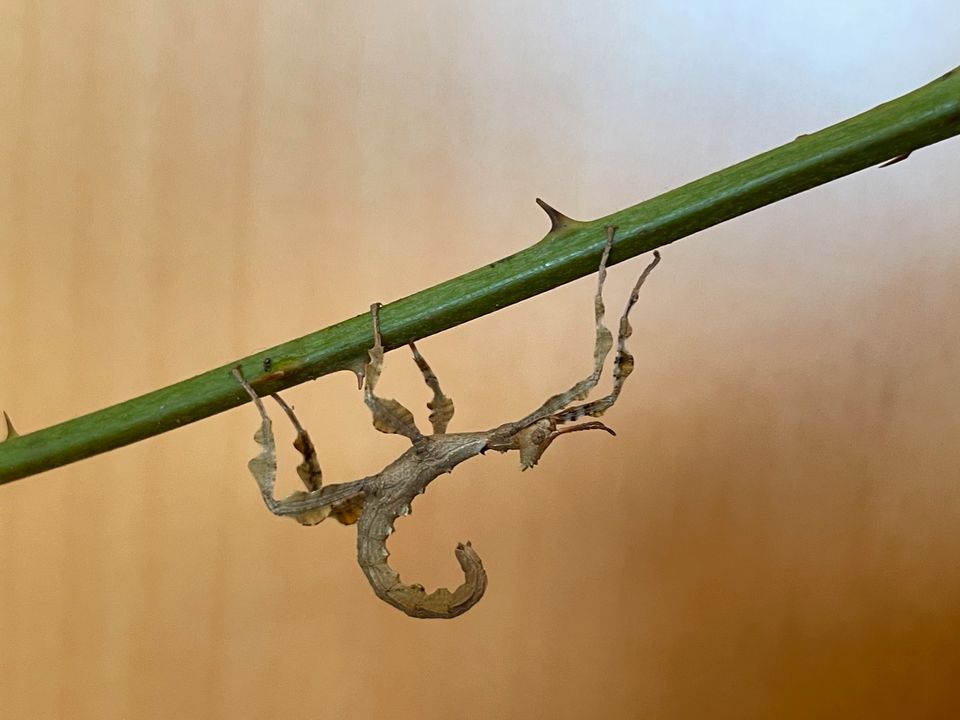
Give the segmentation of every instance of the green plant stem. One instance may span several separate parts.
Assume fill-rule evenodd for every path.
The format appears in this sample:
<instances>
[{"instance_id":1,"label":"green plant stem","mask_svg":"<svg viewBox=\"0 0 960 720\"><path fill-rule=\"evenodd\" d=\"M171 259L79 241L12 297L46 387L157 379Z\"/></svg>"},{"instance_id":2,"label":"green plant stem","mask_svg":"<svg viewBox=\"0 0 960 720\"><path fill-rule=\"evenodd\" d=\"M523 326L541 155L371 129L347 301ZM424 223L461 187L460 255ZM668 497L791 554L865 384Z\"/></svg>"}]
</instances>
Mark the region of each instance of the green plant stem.
<instances>
[{"instance_id":1,"label":"green plant stem","mask_svg":"<svg viewBox=\"0 0 960 720\"><path fill-rule=\"evenodd\" d=\"M603 244L606 224L619 226L611 265L800 192L960 134L960 71L960 67L915 91L835 125L608 216L587 222L572 221L548 211L554 226L543 240L520 252L382 307L381 320L385 347L389 349L440 332L594 272ZM364 314L128 401L0 443L0 485L141 440L230 409L250 400L228 372L238 365L261 394L278 391L338 370L356 368L364 359L372 341L369 314Z\"/></svg>"}]
</instances>

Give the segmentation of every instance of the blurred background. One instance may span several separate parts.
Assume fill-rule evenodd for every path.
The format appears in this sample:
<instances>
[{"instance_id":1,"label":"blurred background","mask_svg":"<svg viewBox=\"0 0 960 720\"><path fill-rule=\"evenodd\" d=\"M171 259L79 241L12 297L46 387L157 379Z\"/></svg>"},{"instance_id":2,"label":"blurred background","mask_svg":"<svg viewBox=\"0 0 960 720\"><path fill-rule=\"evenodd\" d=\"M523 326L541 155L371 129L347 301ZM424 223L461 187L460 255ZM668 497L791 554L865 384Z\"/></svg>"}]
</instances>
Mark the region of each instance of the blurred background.
<instances>
[{"instance_id":1,"label":"blurred background","mask_svg":"<svg viewBox=\"0 0 960 720\"><path fill-rule=\"evenodd\" d=\"M355 531L331 523L308 529L268 514L246 469L258 420L250 405L133 446L0 488L0 715L5 718L334 717L453 718L948 717L960 706L960 335L960 144L953 139L887 169L870 169L669 246L636 311L638 371L607 418L619 437L587 432L558 440L535 471L520 474L515 455L478 458L432 486L389 544L403 577L430 586L458 583L454 543L472 539L492 578L485 601L455 622L413 621L375 599L354 559ZM938 0L882 3L388 2L2 1L0 23L0 404L24 433L139 395L402 297L532 244L548 230L536 195L577 219L602 216L855 114L932 80L960 62L960 4ZM475 430L517 418L590 370L592 277L424 341L421 345L458 407L452 430ZM374 431L352 376L341 372L287 393L314 435L329 483L372 474L403 451L406 440ZM406 353L388 354L382 391L421 411L428 395ZM617 309L645 258L612 270L607 299ZM281 455L284 490L294 489L295 455Z\"/></svg>"}]
</instances>

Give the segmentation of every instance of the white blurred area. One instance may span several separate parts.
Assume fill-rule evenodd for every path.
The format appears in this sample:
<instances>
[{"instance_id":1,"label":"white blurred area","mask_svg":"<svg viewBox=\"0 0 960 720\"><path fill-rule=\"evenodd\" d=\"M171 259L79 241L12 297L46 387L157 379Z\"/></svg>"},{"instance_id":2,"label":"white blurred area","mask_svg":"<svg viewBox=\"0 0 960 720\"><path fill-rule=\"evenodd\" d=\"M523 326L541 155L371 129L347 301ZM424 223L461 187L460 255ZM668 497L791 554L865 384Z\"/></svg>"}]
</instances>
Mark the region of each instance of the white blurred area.
<instances>
[{"instance_id":1,"label":"white blurred area","mask_svg":"<svg viewBox=\"0 0 960 720\"><path fill-rule=\"evenodd\" d=\"M0 716L94 718L391 716L397 718L583 718L948 717L960 702L954 678L960 661L960 512L959 163L960 141L951 139L886 169L870 169L668 246L637 307L633 344L639 367L608 419L619 437L585 432L558 440L535 471L520 474L515 457L481 457L434 484L390 542L394 563L408 582L456 584L455 542L472 539L492 576L487 598L466 616L449 623L413 622L375 599L354 562L354 529L323 525L308 530L268 515L247 472L258 418L249 406L130 447L0 488ZM603 216L906 93L960 64L960 6L954 2L829 3L175 2L3 0L0 13L0 402L23 433L127 399L414 292L531 245L548 229L537 195L576 219ZM589 371L593 277L423 341L421 346L458 408L451 430L478 429L521 416ZM375 432L351 376L341 373L288 392L317 443L329 483L373 473L404 450L404 440ZM388 354L382 391L421 411L428 396L405 352ZM619 308L643 259L611 269L608 307ZM292 490L296 458L291 450L280 457Z\"/></svg>"}]
</instances>

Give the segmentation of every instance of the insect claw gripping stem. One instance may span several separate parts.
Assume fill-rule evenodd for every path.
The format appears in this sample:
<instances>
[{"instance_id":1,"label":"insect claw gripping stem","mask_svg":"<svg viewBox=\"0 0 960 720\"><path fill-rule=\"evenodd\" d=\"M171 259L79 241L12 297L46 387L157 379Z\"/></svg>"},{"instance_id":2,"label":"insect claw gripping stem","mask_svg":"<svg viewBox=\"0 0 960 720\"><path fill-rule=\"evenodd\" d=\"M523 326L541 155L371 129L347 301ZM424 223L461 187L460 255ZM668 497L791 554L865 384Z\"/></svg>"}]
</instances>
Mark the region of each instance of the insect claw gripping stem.
<instances>
[{"instance_id":1,"label":"insect claw gripping stem","mask_svg":"<svg viewBox=\"0 0 960 720\"><path fill-rule=\"evenodd\" d=\"M519 451L522 470L533 467L553 441L560 435L587 430L613 431L597 419L561 429L560 425L585 417L599 417L616 402L635 362L625 343L633 332L628 319L644 282L661 259L657 251L636 282L619 323L611 392L592 402L582 402L597 385L615 341L605 324L602 292L616 228L608 226L599 268L594 304L595 330L594 365L592 373L565 391L551 397L536 410L520 420L481 432L446 433L455 408L452 401L442 392L437 376L412 342L410 346L414 360L433 396L428 404L432 434L424 436L417 427L411 412L397 401L375 395L384 359L378 304L371 305L373 342L363 373L362 393L378 431L406 436L413 446L376 475L337 485L322 486L320 468L312 442L291 409L279 396L273 395L291 421L298 435L294 445L304 458L297 470L307 489L280 501L272 497L277 466L271 423L261 400L237 368L231 373L253 400L261 417L261 426L255 437L262 451L248 464L269 509L277 515L289 515L303 524L315 524L332 515L343 524L358 523L358 562L378 598L416 618L453 618L467 611L481 599L487 587L487 576L481 561L469 542L457 545L455 555L464 573L464 582L453 591L442 588L428 594L421 585L401 583L398 573L389 566L386 541L394 531L395 520L410 513L413 500L436 478L453 470L458 464L489 449L502 452ZM542 203L555 227L572 220Z\"/></svg>"}]
</instances>

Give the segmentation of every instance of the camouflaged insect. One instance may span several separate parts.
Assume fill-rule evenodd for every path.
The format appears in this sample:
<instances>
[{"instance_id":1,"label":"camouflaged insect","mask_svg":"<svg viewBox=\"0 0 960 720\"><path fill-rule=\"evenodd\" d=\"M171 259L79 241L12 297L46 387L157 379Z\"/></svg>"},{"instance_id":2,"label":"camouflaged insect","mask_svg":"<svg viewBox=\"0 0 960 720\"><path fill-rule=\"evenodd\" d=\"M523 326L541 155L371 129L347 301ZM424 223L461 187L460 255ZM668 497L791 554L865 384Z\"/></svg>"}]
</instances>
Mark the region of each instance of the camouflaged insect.
<instances>
[{"instance_id":1,"label":"camouflaged insect","mask_svg":"<svg viewBox=\"0 0 960 720\"><path fill-rule=\"evenodd\" d=\"M596 419L561 429L561 425L586 417L599 417L616 402L625 381L635 363L625 344L632 331L628 318L644 282L661 258L658 252L637 280L619 323L612 389L608 395L590 402L582 402L598 383L607 357L613 346L612 333L605 327L602 294L608 260L616 229L609 226L600 264L594 304L596 328L593 372L568 390L553 396L524 418L481 432L447 433L447 427L454 414L454 404L442 391L436 376L414 344L410 344L413 357L434 397L428 404L432 434L424 435L418 428L410 411L397 401L376 396L375 389L382 370L384 352L379 321L379 303L370 307L374 341L363 375L364 401L373 414L373 424L380 432L403 435L411 441L411 447L379 473L352 482L322 486L322 474L313 443L292 410L277 394L272 395L294 425L297 435L294 445L303 458L296 470L305 488L280 501L273 497L277 465L272 423L257 393L236 368L231 372L256 404L262 423L254 438L262 450L248 465L269 510L278 516L288 516L305 525L314 525L331 516L344 524L358 523L358 562L378 597L409 615L418 618L451 618L466 612L482 598L488 579L480 559L469 542L456 546L455 555L465 575L463 583L452 592L444 587L428 594L420 584L404 584L388 562L387 542L397 518L410 513L412 500L440 475L451 472L459 463L491 449L500 452L518 451L522 470L533 467L556 437L565 433L596 429L615 433ZM555 227L567 219L541 203L550 215Z\"/></svg>"}]
</instances>

